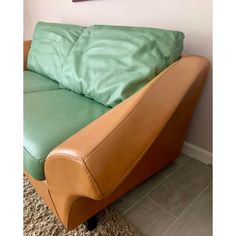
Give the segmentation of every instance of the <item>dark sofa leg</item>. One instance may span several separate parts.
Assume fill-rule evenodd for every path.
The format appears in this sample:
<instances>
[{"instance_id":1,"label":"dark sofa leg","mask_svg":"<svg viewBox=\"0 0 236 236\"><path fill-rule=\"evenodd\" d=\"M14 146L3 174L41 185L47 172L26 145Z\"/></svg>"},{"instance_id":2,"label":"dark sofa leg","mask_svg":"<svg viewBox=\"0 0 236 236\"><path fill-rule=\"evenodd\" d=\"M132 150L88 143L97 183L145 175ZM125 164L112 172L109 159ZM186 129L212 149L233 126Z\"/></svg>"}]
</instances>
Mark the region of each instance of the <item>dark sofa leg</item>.
<instances>
[{"instance_id":1,"label":"dark sofa leg","mask_svg":"<svg viewBox=\"0 0 236 236\"><path fill-rule=\"evenodd\" d=\"M84 223L84 224L89 231L91 231L95 229L97 225L97 216L96 215L92 217L85 222Z\"/></svg>"}]
</instances>

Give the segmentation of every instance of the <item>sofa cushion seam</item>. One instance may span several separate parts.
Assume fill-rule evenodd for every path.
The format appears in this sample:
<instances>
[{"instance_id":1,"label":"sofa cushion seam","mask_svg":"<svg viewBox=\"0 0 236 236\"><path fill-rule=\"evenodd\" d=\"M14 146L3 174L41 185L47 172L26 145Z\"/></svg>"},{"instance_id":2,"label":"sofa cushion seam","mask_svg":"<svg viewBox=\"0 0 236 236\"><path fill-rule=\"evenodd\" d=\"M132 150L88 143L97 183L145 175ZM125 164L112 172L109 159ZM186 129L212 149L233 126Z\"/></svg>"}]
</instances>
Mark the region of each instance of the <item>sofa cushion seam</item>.
<instances>
[{"instance_id":1,"label":"sofa cushion seam","mask_svg":"<svg viewBox=\"0 0 236 236\"><path fill-rule=\"evenodd\" d=\"M45 160L35 158L31 153L31 151L30 153L26 147L23 147L28 154L36 161L45 162Z\"/></svg>"}]
</instances>

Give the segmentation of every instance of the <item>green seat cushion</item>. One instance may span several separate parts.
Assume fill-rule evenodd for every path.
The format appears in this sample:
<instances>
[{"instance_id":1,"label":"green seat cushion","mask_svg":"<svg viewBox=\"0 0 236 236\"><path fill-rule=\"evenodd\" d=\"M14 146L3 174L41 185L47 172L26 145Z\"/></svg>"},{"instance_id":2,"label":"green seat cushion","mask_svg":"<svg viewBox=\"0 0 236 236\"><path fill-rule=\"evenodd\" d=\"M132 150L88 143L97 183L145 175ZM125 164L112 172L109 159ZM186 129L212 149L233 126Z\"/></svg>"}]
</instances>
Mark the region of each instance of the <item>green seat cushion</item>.
<instances>
[{"instance_id":1,"label":"green seat cushion","mask_svg":"<svg viewBox=\"0 0 236 236\"><path fill-rule=\"evenodd\" d=\"M41 91L51 90L60 89L60 87L58 83L37 73L29 71L24 71L24 93L38 92Z\"/></svg>"},{"instance_id":2,"label":"green seat cushion","mask_svg":"<svg viewBox=\"0 0 236 236\"><path fill-rule=\"evenodd\" d=\"M64 141L76 132L106 112L109 108L97 102L82 95L80 95L68 90L61 89L59 90L55 90L32 93L25 93L24 96L24 167L32 177L38 180L44 180L44 161L51 150Z\"/></svg>"},{"instance_id":3,"label":"green seat cushion","mask_svg":"<svg viewBox=\"0 0 236 236\"><path fill-rule=\"evenodd\" d=\"M62 76L59 84L64 87L93 99L107 106L113 107L134 93L146 84L163 70L175 61L180 58L183 47L184 34L180 32L151 28L112 26L93 26L85 29L76 42L63 66Z\"/></svg>"},{"instance_id":4,"label":"green seat cushion","mask_svg":"<svg viewBox=\"0 0 236 236\"><path fill-rule=\"evenodd\" d=\"M74 45L74 44L82 32L84 27L73 25L61 24L53 23L39 22L36 26L33 36L31 47L29 51L28 59L27 64L27 69L36 72L54 80L59 81L63 64L66 58Z\"/></svg>"}]
</instances>

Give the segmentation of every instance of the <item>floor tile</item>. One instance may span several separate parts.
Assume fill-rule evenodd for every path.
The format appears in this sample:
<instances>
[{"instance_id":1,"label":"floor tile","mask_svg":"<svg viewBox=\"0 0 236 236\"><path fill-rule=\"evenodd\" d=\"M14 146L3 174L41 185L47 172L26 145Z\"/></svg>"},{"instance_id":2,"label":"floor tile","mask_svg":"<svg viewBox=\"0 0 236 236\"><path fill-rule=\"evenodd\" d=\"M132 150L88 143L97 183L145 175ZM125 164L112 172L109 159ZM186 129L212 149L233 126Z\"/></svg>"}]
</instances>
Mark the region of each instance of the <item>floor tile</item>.
<instances>
[{"instance_id":1,"label":"floor tile","mask_svg":"<svg viewBox=\"0 0 236 236\"><path fill-rule=\"evenodd\" d=\"M140 199L152 189L159 184L160 184L164 177L158 174L155 174L155 175L151 177L133 190L129 192L115 202L112 206L112 207L118 211L118 212L123 213L130 207L138 200Z\"/></svg>"},{"instance_id":2,"label":"floor tile","mask_svg":"<svg viewBox=\"0 0 236 236\"><path fill-rule=\"evenodd\" d=\"M165 180L150 193L149 196L151 198L155 201L162 207L174 215L179 216L183 211L199 194L210 182L212 178L212 168L205 164L194 159L190 159L190 160L175 172L175 173Z\"/></svg>"},{"instance_id":3,"label":"floor tile","mask_svg":"<svg viewBox=\"0 0 236 236\"><path fill-rule=\"evenodd\" d=\"M164 234L163 236L208 236L212 235L212 185L210 184L207 188L200 196L173 224Z\"/></svg>"},{"instance_id":4,"label":"floor tile","mask_svg":"<svg viewBox=\"0 0 236 236\"><path fill-rule=\"evenodd\" d=\"M190 161L190 157L187 156L183 154L180 154L178 158L173 162L160 171L159 173L164 176L167 177L172 174L179 168L185 164L189 159Z\"/></svg>"},{"instance_id":5,"label":"floor tile","mask_svg":"<svg viewBox=\"0 0 236 236\"><path fill-rule=\"evenodd\" d=\"M140 201L128 210L124 215L125 219L137 229L142 235L147 236L158 236L162 235L162 234L175 219L176 218L172 216L168 213L162 209L153 201L147 197L146 197Z\"/></svg>"}]
</instances>

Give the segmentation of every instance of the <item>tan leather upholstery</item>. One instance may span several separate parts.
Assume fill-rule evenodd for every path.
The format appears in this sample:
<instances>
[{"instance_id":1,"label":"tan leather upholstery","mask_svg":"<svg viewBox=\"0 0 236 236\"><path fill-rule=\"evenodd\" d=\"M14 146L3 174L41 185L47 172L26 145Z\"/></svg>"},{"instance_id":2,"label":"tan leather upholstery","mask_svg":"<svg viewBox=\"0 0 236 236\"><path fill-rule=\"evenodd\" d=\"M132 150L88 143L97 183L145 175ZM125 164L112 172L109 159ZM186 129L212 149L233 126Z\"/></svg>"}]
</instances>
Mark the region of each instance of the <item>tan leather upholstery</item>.
<instances>
[{"instance_id":1,"label":"tan leather upholstery","mask_svg":"<svg viewBox=\"0 0 236 236\"><path fill-rule=\"evenodd\" d=\"M142 160L142 158L156 139L160 136L162 131L185 98L189 90L194 87L195 83L204 81L207 75L209 64L206 58L195 56L185 56L164 71L138 92L72 136L63 143L54 149L49 155L45 164L45 173L49 191L55 205L58 215L67 228L72 206L81 197L86 197L86 199L100 200L109 198L129 176ZM181 127L181 139L177 142L176 151L180 149L188 123L183 123ZM193 109L184 111L187 117L191 117ZM135 185L130 183L130 187Z\"/></svg>"},{"instance_id":2,"label":"tan leather upholstery","mask_svg":"<svg viewBox=\"0 0 236 236\"><path fill-rule=\"evenodd\" d=\"M191 117L209 68L209 62L205 58L194 56L184 56L151 81L148 85L125 101L111 110L60 145L49 154L45 167L46 181L36 181L29 174L25 173L40 195L55 214L59 217L66 228L71 229L82 223L131 189L175 159L179 155ZM24 41L24 70L26 68L28 53L32 41Z\"/></svg>"},{"instance_id":3,"label":"tan leather upholstery","mask_svg":"<svg viewBox=\"0 0 236 236\"><path fill-rule=\"evenodd\" d=\"M27 63L28 53L31 46L31 40L27 40L29 41L24 41L24 70L28 69L27 68Z\"/></svg>"},{"instance_id":4,"label":"tan leather upholstery","mask_svg":"<svg viewBox=\"0 0 236 236\"><path fill-rule=\"evenodd\" d=\"M24 171L24 174L37 191L40 196L46 203L49 208L53 211L54 215L56 215L58 217L54 204L51 198L50 194L48 190L47 182L45 181L38 181L31 177L31 175L26 171Z\"/></svg>"}]
</instances>

